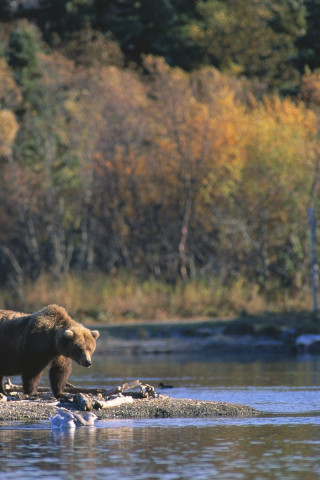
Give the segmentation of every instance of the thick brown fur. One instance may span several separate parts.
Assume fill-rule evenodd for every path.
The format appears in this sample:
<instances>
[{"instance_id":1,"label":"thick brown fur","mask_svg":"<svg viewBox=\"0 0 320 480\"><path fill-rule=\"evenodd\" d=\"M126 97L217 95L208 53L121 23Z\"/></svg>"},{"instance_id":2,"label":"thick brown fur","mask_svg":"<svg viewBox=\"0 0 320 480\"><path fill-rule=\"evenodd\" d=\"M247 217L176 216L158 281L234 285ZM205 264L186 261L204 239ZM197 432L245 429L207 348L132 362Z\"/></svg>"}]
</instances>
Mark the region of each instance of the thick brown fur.
<instances>
[{"instance_id":1,"label":"thick brown fur","mask_svg":"<svg viewBox=\"0 0 320 480\"><path fill-rule=\"evenodd\" d=\"M63 307L56 305L50 305L32 315L8 310L0 310L0 392L5 394L4 385L4 376L21 375L23 383L24 393L29 394L35 394L44 369L50 365L49 374L50 383L53 394L58 398L64 396L63 391L72 367L72 360L83 366L87 367L91 366L91 358L96 346L96 340L100 333L96 330L91 331L71 318Z\"/></svg>"}]
</instances>

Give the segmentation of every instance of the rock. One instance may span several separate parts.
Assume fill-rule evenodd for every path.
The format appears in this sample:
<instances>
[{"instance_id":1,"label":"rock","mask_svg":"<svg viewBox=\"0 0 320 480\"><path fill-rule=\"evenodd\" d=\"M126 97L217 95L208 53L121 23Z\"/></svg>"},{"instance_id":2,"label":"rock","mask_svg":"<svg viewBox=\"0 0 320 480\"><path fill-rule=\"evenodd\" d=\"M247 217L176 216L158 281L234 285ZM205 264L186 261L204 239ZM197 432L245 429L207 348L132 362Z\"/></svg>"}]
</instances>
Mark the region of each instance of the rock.
<instances>
[{"instance_id":1,"label":"rock","mask_svg":"<svg viewBox=\"0 0 320 480\"><path fill-rule=\"evenodd\" d=\"M150 397L155 398L158 396L155 390L155 387L147 384L146 385L142 385L140 386L141 390L142 397L144 398L148 398Z\"/></svg>"},{"instance_id":2,"label":"rock","mask_svg":"<svg viewBox=\"0 0 320 480\"><path fill-rule=\"evenodd\" d=\"M73 399L74 408L77 410L85 411L89 411L93 409L92 402L91 398L87 395L80 393L79 393L75 395Z\"/></svg>"},{"instance_id":3,"label":"rock","mask_svg":"<svg viewBox=\"0 0 320 480\"><path fill-rule=\"evenodd\" d=\"M7 396L1 393L0 394L0 402L7 402Z\"/></svg>"}]
</instances>

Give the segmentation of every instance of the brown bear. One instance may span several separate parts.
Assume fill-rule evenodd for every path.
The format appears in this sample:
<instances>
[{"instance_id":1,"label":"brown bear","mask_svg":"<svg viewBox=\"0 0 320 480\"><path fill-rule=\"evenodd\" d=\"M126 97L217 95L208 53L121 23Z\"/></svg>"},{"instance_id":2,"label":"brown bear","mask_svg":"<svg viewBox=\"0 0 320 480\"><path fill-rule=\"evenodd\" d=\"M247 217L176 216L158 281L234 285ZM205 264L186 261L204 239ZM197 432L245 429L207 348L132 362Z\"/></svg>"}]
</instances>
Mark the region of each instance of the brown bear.
<instances>
[{"instance_id":1,"label":"brown bear","mask_svg":"<svg viewBox=\"0 0 320 480\"><path fill-rule=\"evenodd\" d=\"M49 376L52 392L56 398L64 398L63 391L72 367L72 360L85 367L91 367L91 358L96 346L96 340L100 333L96 330L90 330L71 318L63 307L56 305L50 305L35 313L28 314L5 310L0 310L0 392L5 394L4 383L4 376L15 375L22 375L24 393L29 394L35 394L44 369L50 364Z\"/></svg>"}]
</instances>

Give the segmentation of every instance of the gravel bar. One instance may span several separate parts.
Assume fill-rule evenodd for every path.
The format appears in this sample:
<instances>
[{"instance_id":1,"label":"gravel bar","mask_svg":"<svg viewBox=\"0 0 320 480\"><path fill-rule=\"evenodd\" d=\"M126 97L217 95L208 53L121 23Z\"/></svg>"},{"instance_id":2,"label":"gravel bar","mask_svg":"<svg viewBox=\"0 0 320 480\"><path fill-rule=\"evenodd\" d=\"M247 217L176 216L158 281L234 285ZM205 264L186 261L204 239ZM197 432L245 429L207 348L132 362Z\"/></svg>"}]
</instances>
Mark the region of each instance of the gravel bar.
<instances>
[{"instance_id":1,"label":"gravel bar","mask_svg":"<svg viewBox=\"0 0 320 480\"><path fill-rule=\"evenodd\" d=\"M187 399L179 399L162 396L157 398L147 399L137 399L133 402L94 411L99 419L121 418L125 419L158 418L181 418L227 416L255 416L261 413L255 409L241 404L231 404L223 402L202 401ZM55 406L58 402L53 399L49 402L42 399L28 399L9 401L0 403L0 422L19 421L29 421L49 419L55 412ZM85 412L78 411L81 415Z\"/></svg>"}]
</instances>

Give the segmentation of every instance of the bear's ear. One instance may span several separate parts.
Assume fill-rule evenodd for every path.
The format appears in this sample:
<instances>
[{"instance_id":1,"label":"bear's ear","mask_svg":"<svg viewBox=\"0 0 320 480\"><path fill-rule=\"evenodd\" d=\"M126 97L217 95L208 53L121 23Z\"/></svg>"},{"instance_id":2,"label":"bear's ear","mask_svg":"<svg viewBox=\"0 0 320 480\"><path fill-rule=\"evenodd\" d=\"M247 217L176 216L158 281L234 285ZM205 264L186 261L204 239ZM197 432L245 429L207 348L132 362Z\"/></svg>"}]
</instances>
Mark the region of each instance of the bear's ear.
<instances>
[{"instance_id":1,"label":"bear's ear","mask_svg":"<svg viewBox=\"0 0 320 480\"><path fill-rule=\"evenodd\" d=\"M74 337L74 332L72 330L68 329L64 331L64 335L65 337L70 339Z\"/></svg>"},{"instance_id":2,"label":"bear's ear","mask_svg":"<svg viewBox=\"0 0 320 480\"><path fill-rule=\"evenodd\" d=\"M91 333L94 339L97 339L100 335L99 331L95 330L92 330Z\"/></svg>"}]
</instances>

